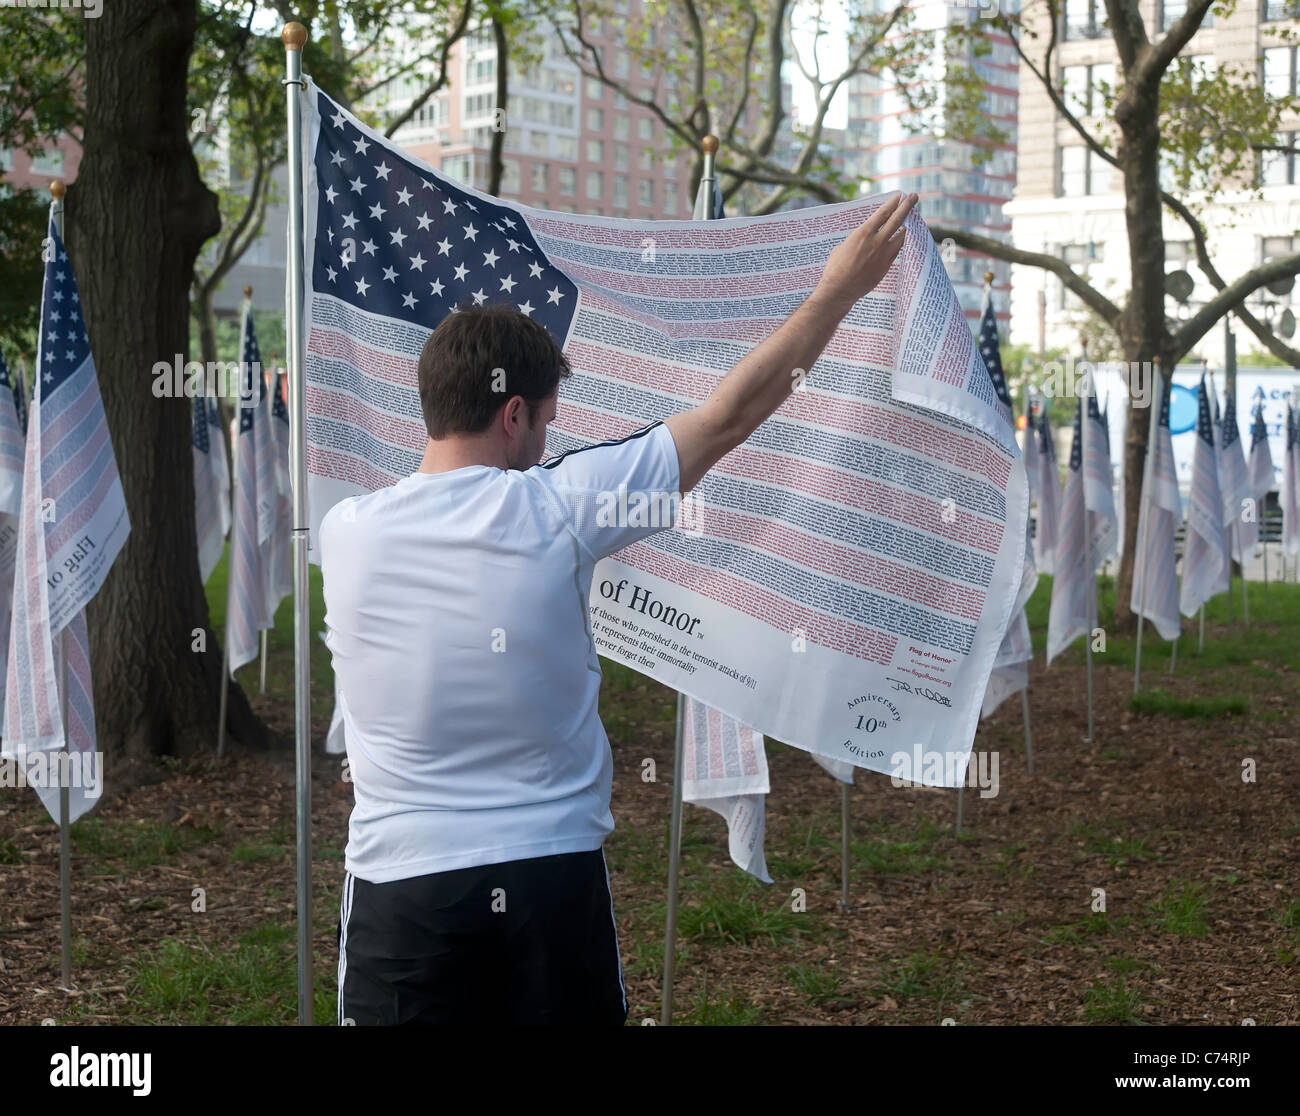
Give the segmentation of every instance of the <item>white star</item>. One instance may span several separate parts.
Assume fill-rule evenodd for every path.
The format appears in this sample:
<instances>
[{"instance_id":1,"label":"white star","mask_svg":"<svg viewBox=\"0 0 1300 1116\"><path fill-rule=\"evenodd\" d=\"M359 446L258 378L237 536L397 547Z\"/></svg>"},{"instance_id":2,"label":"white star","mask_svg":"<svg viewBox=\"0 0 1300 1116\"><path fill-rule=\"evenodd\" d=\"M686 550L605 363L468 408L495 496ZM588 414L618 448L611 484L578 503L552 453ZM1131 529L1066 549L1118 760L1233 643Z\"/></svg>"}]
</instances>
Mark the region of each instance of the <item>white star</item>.
<instances>
[{"instance_id":1,"label":"white star","mask_svg":"<svg viewBox=\"0 0 1300 1116\"><path fill-rule=\"evenodd\" d=\"M414 308L415 304L417 300L408 292L403 297L403 307Z\"/></svg>"},{"instance_id":2,"label":"white star","mask_svg":"<svg viewBox=\"0 0 1300 1116\"><path fill-rule=\"evenodd\" d=\"M378 179L388 180L388 176L391 170L386 163L381 163L376 169L376 174Z\"/></svg>"},{"instance_id":3,"label":"white star","mask_svg":"<svg viewBox=\"0 0 1300 1116\"><path fill-rule=\"evenodd\" d=\"M363 278L357 281L356 288L358 294L364 295L368 289L369 285Z\"/></svg>"},{"instance_id":4,"label":"white star","mask_svg":"<svg viewBox=\"0 0 1300 1116\"><path fill-rule=\"evenodd\" d=\"M50 313L50 317L52 321L59 321L61 317L60 312L56 309L52 309Z\"/></svg>"},{"instance_id":5,"label":"white star","mask_svg":"<svg viewBox=\"0 0 1300 1116\"><path fill-rule=\"evenodd\" d=\"M507 228L513 229L516 223L508 216L504 216L502 219Z\"/></svg>"},{"instance_id":6,"label":"white star","mask_svg":"<svg viewBox=\"0 0 1300 1116\"><path fill-rule=\"evenodd\" d=\"M499 258L494 250L490 250L484 254L484 264L488 266L495 267L495 264Z\"/></svg>"},{"instance_id":7,"label":"white star","mask_svg":"<svg viewBox=\"0 0 1300 1116\"><path fill-rule=\"evenodd\" d=\"M469 239L472 241L476 240L478 229L471 223L463 227L465 238Z\"/></svg>"},{"instance_id":8,"label":"white star","mask_svg":"<svg viewBox=\"0 0 1300 1116\"><path fill-rule=\"evenodd\" d=\"M394 244L400 247L404 245L404 241L408 234L403 233L399 228L390 233L390 244Z\"/></svg>"},{"instance_id":9,"label":"white star","mask_svg":"<svg viewBox=\"0 0 1300 1116\"><path fill-rule=\"evenodd\" d=\"M358 138L354 143L354 147L357 154L364 154L368 149L369 143L362 138Z\"/></svg>"},{"instance_id":10,"label":"white star","mask_svg":"<svg viewBox=\"0 0 1300 1116\"><path fill-rule=\"evenodd\" d=\"M385 281L395 282L396 276L396 270L390 266L383 269L383 277Z\"/></svg>"},{"instance_id":11,"label":"white star","mask_svg":"<svg viewBox=\"0 0 1300 1116\"><path fill-rule=\"evenodd\" d=\"M444 214L454 214L458 205L449 199L445 199L443 203L444 207Z\"/></svg>"},{"instance_id":12,"label":"white star","mask_svg":"<svg viewBox=\"0 0 1300 1116\"><path fill-rule=\"evenodd\" d=\"M553 303L558 305L562 296L562 293L557 286L547 291L548 297L548 303Z\"/></svg>"},{"instance_id":13,"label":"white star","mask_svg":"<svg viewBox=\"0 0 1300 1116\"><path fill-rule=\"evenodd\" d=\"M370 210L370 216L376 220L382 220L383 215L387 212L378 202Z\"/></svg>"},{"instance_id":14,"label":"white star","mask_svg":"<svg viewBox=\"0 0 1300 1116\"><path fill-rule=\"evenodd\" d=\"M356 226L357 222L357 219L354 214L348 214L343 217L343 222L345 229L350 229Z\"/></svg>"},{"instance_id":15,"label":"white star","mask_svg":"<svg viewBox=\"0 0 1300 1116\"><path fill-rule=\"evenodd\" d=\"M418 251L416 256L410 258L411 268L418 271L422 271L423 266L427 262Z\"/></svg>"},{"instance_id":16,"label":"white star","mask_svg":"<svg viewBox=\"0 0 1300 1116\"><path fill-rule=\"evenodd\" d=\"M499 233L503 233L504 231L502 225L498 222L492 222L491 227L495 229Z\"/></svg>"},{"instance_id":17,"label":"white star","mask_svg":"<svg viewBox=\"0 0 1300 1116\"><path fill-rule=\"evenodd\" d=\"M64 296L62 290L56 288L53 293L53 297L55 301L62 301Z\"/></svg>"},{"instance_id":18,"label":"white star","mask_svg":"<svg viewBox=\"0 0 1300 1116\"><path fill-rule=\"evenodd\" d=\"M517 252L519 248L519 242L511 238L507 238L508 249L513 252Z\"/></svg>"},{"instance_id":19,"label":"white star","mask_svg":"<svg viewBox=\"0 0 1300 1116\"><path fill-rule=\"evenodd\" d=\"M542 267L534 261L529 265L530 271L530 278L540 278L542 273Z\"/></svg>"},{"instance_id":20,"label":"white star","mask_svg":"<svg viewBox=\"0 0 1300 1116\"><path fill-rule=\"evenodd\" d=\"M411 193L403 188L397 195L399 203L405 205L409 205Z\"/></svg>"},{"instance_id":21,"label":"white star","mask_svg":"<svg viewBox=\"0 0 1300 1116\"><path fill-rule=\"evenodd\" d=\"M340 265L345 271L349 268L351 263L354 262L353 248L349 247L345 249L340 258Z\"/></svg>"},{"instance_id":22,"label":"white star","mask_svg":"<svg viewBox=\"0 0 1300 1116\"><path fill-rule=\"evenodd\" d=\"M477 212L477 207L470 202L466 200L465 205L473 212Z\"/></svg>"},{"instance_id":23,"label":"white star","mask_svg":"<svg viewBox=\"0 0 1300 1116\"><path fill-rule=\"evenodd\" d=\"M440 295L443 289L443 285L440 280L437 280L431 284L431 293L435 295Z\"/></svg>"},{"instance_id":24,"label":"white star","mask_svg":"<svg viewBox=\"0 0 1300 1116\"><path fill-rule=\"evenodd\" d=\"M341 166L344 161L344 157L342 153L338 151L336 151L331 154L331 164Z\"/></svg>"},{"instance_id":25,"label":"white star","mask_svg":"<svg viewBox=\"0 0 1300 1116\"><path fill-rule=\"evenodd\" d=\"M334 239L334 230L331 228L327 228L327 238L328 242L332 244Z\"/></svg>"},{"instance_id":26,"label":"white star","mask_svg":"<svg viewBox=\"0 0 1300 1116\"><path fill-rule=\"evenodd\" d=\"M473 297L475 301L476 305L482 305L486 300L486 295L481 288L473 293Z\"/></svg>"},{"instance_id":27,"label":"white star","mask_svg":"<svg viewBox=\"0 0 1300 1116\"><path fill-rule=\"evenodd\" d=\"M327 274L330 282L332 283L336 282L338 273L333 267L327 266Z\"/></svg>"},{"instance_id":28,"label":"white star","mask_svg":"<svg viewBox=\"0 0 1300 1116\"><path fill-rule=\"evenodd\" d=\"M468 269L462 265L458 265L454 270L455 274L455 278L459 281L463 281L468 271Z\"/></svg>"},{"instance_id":29,"label":"white star","mask_svg":"<svg viewBox=\"0 0 1300 1116\"><path fill-rule=\"evenodd\" d=\"M331 119L335 127L342 128L345 121L344 114L340 108Z\"/></svg>"},{"instance_id":30,"label":"white star","mask_svg":"<svg viewBox=\"0 0 1300 1116\"><path fill-rule=\"evenodd\" d=\"M424 231L428 229L432 222L432 220L426 212L421 214L421 216L417 218L417 224L420 231Z\"/></svg>"},{"instance_id":31,"label":"white star","mask_svg":"<svg viewBox=\"0 0 1300 1116\"><path fill-rule=\"evenodd\" d=\"M424 189L428 189L436 193L437 191L433 184L428 180L422 180L422 186Z\"/></svg>"},{"instance_id":32,"label":"white star","mask_svg":"<svg viewBox=\"0 0 1300 1116\"><path fill-rule=\"evenodd\" d=\"M326 195L327 201L332 204L338 195L336 190L331 186L327 188Z\"/></svg>"},{"instance_id":33,"label":"white star","mask_svg":"<svg viewBox=\"0 0 1300 1116\"><path fill-rule=\"evenodd\" d=\"M362 243L363 253L365 254L375 254L377 246L373 240L368 239Z\"/></svg>"},{"instance_id":34,"label":"white star","mask_svg":"<svg viewBox=\"0 0 1300 1116\"><path fill-rule=\"evenodd\" d=\"M351 190L359 194L363 191L364 185L360 177L350 181Z\"/></svg>"},{"instance_id":35,"label":"white star","mask_svg":"<svg viewBox=\"0 0 1300 1116\"><path fill-rule=\"evenodd\" d=\"M524 303L518 305L519 310L526 316L530 316L534 308L529 300Z\"/></svg>"},{"instance_id":36,"label":"white star","mask_svg":"<svg viewBox=\"0 0 1300 1116\"><path fill-rule=\"evenodd\" d=\"M516 283L510 275L500 280L501 285L500 289L508 293L512 292L513 287Z\"/></svg>"},{"instance_id":37,"label":"white star","mask_svg":"<svg viewBox=\"0 0 1300 1116\"><path fill-rule=\"evenodd\" d=\"M437 243L437 246L441 255L447 255L452 246L451 242L445 238Z\"/></svg>"}]
</instances>

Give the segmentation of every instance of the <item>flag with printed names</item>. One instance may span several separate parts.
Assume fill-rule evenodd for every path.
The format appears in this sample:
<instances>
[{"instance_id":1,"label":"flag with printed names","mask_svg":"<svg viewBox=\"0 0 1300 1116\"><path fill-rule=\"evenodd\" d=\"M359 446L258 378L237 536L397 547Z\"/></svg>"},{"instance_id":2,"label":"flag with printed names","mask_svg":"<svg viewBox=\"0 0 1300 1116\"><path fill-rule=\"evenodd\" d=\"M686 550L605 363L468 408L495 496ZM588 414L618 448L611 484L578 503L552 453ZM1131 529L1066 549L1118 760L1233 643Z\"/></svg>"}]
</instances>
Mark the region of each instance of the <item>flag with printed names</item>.
<instances>
[{"instance_id":1,"label":"flag with printed names","mask_svg":"<svg viewBox=\"0 0 1300 1116\"><path fill-rule=\"evenodd\" d=\"M244 309L241 333L240 385L234 453L234 489L229 591L228 642L230 673L259 655L259 632L272 626L274 618L268 607L271 581L270 558L279 496L277 488L275 450L269 409L250 303Z\"/></svg>"},{"instance_id":2,"label":"flag with printed names","mask_svg":"<svg viewBox=\"0 0 1300 1116\"><path fill-rule=\"evenodd\" d=\"M1193 474L1188 506L1179 606L1183 615L1192 617L1206 600L1228 587L1228 558L1222 520L1223 508L1210 399L1205 378L1202 374L1197 397L1198 412L1193 460Z\"/></svg>"},{"instance_id":3,"label":"flag with printed names","mask_svg":"<svg viewBox=\"0 0 1300 1116\"><path fill-rule=\"evenodd\" d=\"M272 370L269 375L269 383L266 397L269 413L266 417L273 452L275 488L275 517L267 548L266 570L267 578L267 616L272 622L281 601L292 592L291 543L292 496L289 468L289 417L285 400L285 376L281 370Z\"/></svg>"},{"instance_id":4,"label":"flag with printed names","mask_svg":"<svg viewBox=\"0 0 1300 1116\"><path fill-rule=\"evenodd\" d=\"M1087 412L1090 424L1084 444L1085 459L1083 472L1085 505L1095 518L1095 532L1094 536L1095 560L1098 568L1118 555L1119 525L1114 498L1114 485L1107 425L1098 407L1096 396L1089 391L1087 398Z\"/></svg>"},{"instance_id":5,"label":"flag with printed names","mask_svg":"<svg viewBox=\"0 0 1300 1116\"><path fill-rule=\"evenodd\" d=\"M1035 423L1030 427L1028 440L1035 443L1034 466L1037 513L1034 540L1034 554L1037 570L1051 576L1054 572L1060 513L1061 485L1053 437L1046 407L1040 404Z\"/></svg>"},{"instance_id":6,"label":"flag with printed names","mask_svg":"<svg viewBox=\"0 0 1300 1116\"><path fill-rule=\"evenodd\" d=\"M990 716L1006 698L1028 687L1028 663L1033 657L1033 647L1024 606L1037 584L1038 573L1026 522L1026 548L1021 587L1013 616L995 659L981 706L981 718ZM1014 429L1012 403L1002 366L991 287L986 287L977 344L993 385L999 411L1010 430Z\"/></svg>"},{"instance_id":7,"label":"flag with printed names","mask_svg":"<svg viewBox=\"0 0 1300 1116\"><path fill-rule=\"evenodd\" d=\"M701 531L664 530L603 560L595 578L627 576L653 599L698 619L697 643L655 653L654 678L796 748L890 773L892 749L912 743L969 753L989 673L1016 606L1024 559L1027 494L1023 466L933 239L915 212L902 250L886 278L848 313L802 389L700 483L691 498L706 510ZM304 99L304 314L308 496L313 527L336 501L393 483L416 468L426 440L414 370L429 331L459 306L504 303L545 326L572 362L545 445L551 456L630 432L704 401L714 383L775 329L814 289L828 252L887 199L871 198L759 217L709 221L620 220L535 209L482 194L421 163L351 115L309 82ZM621 659L626 649L593 632L597 652ZM791 658L792 633L805 633L808 654Z\"/></svg>"},{"instance_id":8,"label":"flag with printed names","mask_svg":"<svg viewBox=\"0 0 1300 1116\"><path fill-rule=\"evenodd\" d=\"M25 407L20 413L19 404L23 389L17 369L11 375L0 353L0 634L0 711L3 709L17 545L25 454Z\"/></svg>"},{"instance_id":9,"label":"flag with printed names","mask_svg":"<svg viewBox=\"0 0 1300 1116\"><path fill-rule=\"evenodd\" d=\"M5 696L3 752L15 756L66 748L84 764L97 764L92 682L84 608L100 588L129 533L130 524L74 277L62 239L51 216L48 232L34 387L26 438ZM70 823L96 804L89 788L69 785ZM66 662L68 719L64 722L56 665L56 642L62 633ZM35 787L51 817L58 821L59 787Z\"/></svg>"},{"instance_id":10,"label":"flag with printed names","mask_svg":"<svg viewBox=\"0 0 1300 1116\"><path fill-rule=\"evenodd\" d=\"M1254 507L1252 485L1237 421L1235 385L1226 390L1221 421L1220 475L1224 508L1224 524L1227 529L1233 558L1240 562L1254 553L1258 540L1258 509Z\"/></svg>"},{"instance_id":11,"label":"flag with printed names","mask_svg":"<svg viewBox=\"0 0 1300 1116\"><path fill-rule=\"evenodd\" d=\"M1262 521L1266 506L1266 498L1274 483L1274 467L1263 410L1263 403L1258 403L1254 410L1252 426L1252 437L1248 460L1248 470L1250 478L1251 492L1257 502L1257 519Z\"/></svg>"},{"instance_id":12,"label":"flag with printed names","mask_svg":"<svg viewBox=\"0 0 1300 1116\"><path fill-rule=\"evenodd\" d=\"M229 466L224 432L216 399L198 393L193 399L193 446L196 530L198 545L198 558L201 580L206 583L221 556L231 523Z\"/></svg>"},{"instance_id":13,"label":"flag with printed names","mask_svg":"<svg viewBox=\"0 0 1300 1116\"><path fill-rule=\"evenodd\" d=\"M1151 621L1162 638L1172 640L1177 637L1180 627L1176 557L1176 529L1182 518L1182 507L1173 453L1170 426L1170 393L1163 385L1157 372L1155 389L1160 408L1153 444L1147 448L1151 456L1146 472L1147 489L1142 495L1138 534L1140 549L1137 555L1130 604L1131 609Z\"/></svg>"},{"instance_id":14,"label":"flag with printed names","mask_svg":"<svg viewBox=\"0 0 1300 1116\"><path fill-rule=\"evenodd\" d=\"M1103 515L1088 510L1085 505L1082 431L1083 399L1080 395L1076 403L1071 449L1055 549L1054 578L1050 605L1046 655L1048 665L1077 638L1090 635L1094 623L1093 608L1096 569L1099 562L1099 542L1105 537L1108 527Z\"/></svg>"},{"instance_id":15,"label":"flag with printed names","mask_svg":"<svg viewBox=\"0 0 1300 1116\"><path fill-rule=\"evenodd\" d=\"M765 798L770 788L763 736L728 716L692 698L683 696L683 800L719 813L728 824L730 857L741 869L766 883L772 883L766 867L764 844L765 822Z\"/></svg>"}]
</instances>

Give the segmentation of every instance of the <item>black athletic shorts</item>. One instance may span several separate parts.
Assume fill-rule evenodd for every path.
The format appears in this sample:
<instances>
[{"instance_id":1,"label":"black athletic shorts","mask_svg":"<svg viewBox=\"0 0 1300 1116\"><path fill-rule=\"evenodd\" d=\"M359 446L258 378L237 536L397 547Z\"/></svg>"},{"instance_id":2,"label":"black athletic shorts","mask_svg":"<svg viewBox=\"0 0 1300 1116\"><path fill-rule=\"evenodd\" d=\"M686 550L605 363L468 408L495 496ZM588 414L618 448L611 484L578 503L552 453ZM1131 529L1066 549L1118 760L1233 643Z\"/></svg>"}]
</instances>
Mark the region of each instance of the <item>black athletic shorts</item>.
<instances>
[{"instance_id":1,"label":"black athletic shorts","mask_svg":"<svg viewBox=\"0 0 1300 1116\"><path fill-rule=\"evenodd\" d=\"M339 1025L454 1024L478 1023L498 1026L624 1024L627 1008L607 870L602 849L455 870L377 884L345 874L339 923L338 1016Z\"/></svg>"}]
</instances>

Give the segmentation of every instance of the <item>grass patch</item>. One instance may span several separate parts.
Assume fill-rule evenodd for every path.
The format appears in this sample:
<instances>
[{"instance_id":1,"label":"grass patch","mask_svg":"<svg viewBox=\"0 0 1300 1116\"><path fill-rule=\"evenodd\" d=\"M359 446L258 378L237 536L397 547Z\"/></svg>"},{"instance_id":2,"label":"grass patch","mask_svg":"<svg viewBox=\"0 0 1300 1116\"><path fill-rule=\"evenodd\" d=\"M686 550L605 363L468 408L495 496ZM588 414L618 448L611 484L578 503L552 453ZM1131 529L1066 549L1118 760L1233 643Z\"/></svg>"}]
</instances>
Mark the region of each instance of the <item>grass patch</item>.
<instances>
[{"instance_id":1,"label":"grass patch","mask_svg":"<svg viewBox=\"0 0 1300 1116\"><path fill-rule=\"evenodd\" d=\"M296 926L266 923L243 934L233 948L214 951L202 942L165 939L157 949L140 955L133 961L128 982L137 1019L126 1022L147 1021L159 1025L247 1024L287 1024L297 1019L295 947ZM314 1017L319 1022L333 1019L336 994L333 976L317 980L314 996Z\"/></svg>"},{"instance_id":2,"label":"grass patch","mask_svg":"<svg viewBox=\"0 0 1300 1116\"><path fill-rule=\"evenodd\" d=\"M1112 930L1125 924L1127 919L1112 921L1107 913L1092 913L1089 917L1070 924L1066 924L1049 929L1042 938L1046 944L1068 944L1078 946L1083 946L1093 939L1110 934Z\"/></svg>"},{"instance_id":3,"label":"grass patch","mask_svg":"<svg viewBox=\"0 0 1300 1116\"><path fill-rule=\"evenodd\" d=\"M1161 896L1152 906L1156 928L1179 936L1201 938L1209 934L1209 926L1205 916L1208 903L1207 890L1204 885L1193 881L1183 882L1175 881L1169 885Z\"/></svg>"},{"instance_id":4,"label":"grass patch","mask_svg":"<svg viewBox=\"0 0 1300 1116\"><path fill-rule=\"evenodd\" d=\"M1119 831L1119 823L1113 818L1100 823L1082 823L1072 826L1067 835L1081 843L1087 853L1104 857L1109 866L1125 866L1131 861L1152 861L1160 859L1158 855L1152 852L1145 837L1126 836Z\"/></svg>"},{"instance_id":5,"label":"grass patch","mask_svg":"<svg viewBox=\"0 0 1300 1116\"><path fill-rule=\"evenodd\" d=\"M721 997L715 1000L709 1000L707 984L697 995L688 1013L676 1022L682 1025L699 1026L752 1026L760 1021L761 1012L759 1007L752 1002L744 992L729 990L724 992L725 999Z\"/></svg>"},{"instance_id":6,"label":"grass patch","mask_svg":"<svg viewBox=\"0 0 1300 1116\"><path fill-rule=\"evenodd\" d=\"M958 959L945 957L938 953L922 952L912 955L887 971L884 978L875 990L878 995L887 995L900 1002L906 999L919 998L934 999L941 1005L956 998L962 990L961 970L964 964Z\"/></svg>"},{"instance_id":7,"label":"grass patch","mask_svg":"<svg viewBox=\"0 0 1300 1116\"><path fill-rule=\"evenodd\" d=\"M748 897L708 894L692 905L681 904L678 913L678 932L680 936L703 943L720 944L736 944L759 943L770 945L795 937L805 928L804 922L810 918L809 912L796 913L781 907L775 909L761 904Z\"/></svg>"},{"instance_id":8,"label":"grass patch","mask_svg":"<svg viewBox=\"0 0 1300 1116\"><path fill-rule=\"evenodd\" d=\"M1083 1004L1085 1017L1089 1022L1144 1025L1135 1014L1145 1001L1144 997L1134 989L1129 988L1123 977L1115 977L1108 983L1096 981L1085 991Z\"/></svg>"},{"instance_id":9,"label":"grass patch","mask_svg":"<svg viewBox=\"0 0 1300 1116\"><path fill-rule=\"evenodd\" d=\"M77 853L110 861L129 870L139 869L165 861L170 857L210 843L219 838L220 830L204 826L175 826L166 821L124 820L109 821L95 816L82 820L71 828L71 841Z\"/></svg>"},{"instance_id":10,"label":"grass patch","mask_svg":"<svg viewBox=\"0 0 1300 1116\"><path fill-rule=\"evenodd\" d=\"M797 993L804 999L815 1004L820 1005L839 998L844 983L843 979L834 969L819 965L800 964L787 966L785 971Z\"/></svg>"},{"instance_id":11,"label":"grass patch","mask_svg":"<svg viewBox=\"0 0 1300 1116\"><path fill-rule=\"evenodd\" d=\"M1161 689L1155 689L1130 697L1130 707L1137 712L1162 715L1179 719L1208 720L1237 715L1246 716L1250 708L1245 698L1228 696L1178 698Z\"/></svg>"},{"instance_id":12,"label":"grass patch","mask_svg":"<svg viewBox=\"0 0 1300 1116\"><path fill-rule=\"evenodd\" d=\"M854 867L861 865L874 873L884 875L921 875L944 870L949 867L949 858L942 845L949 839L949 832L926 819L922 819L911 834L899 839L888 836L868 836L852 840L850 845L851 861Z\"/></svg>"}]
</instances>

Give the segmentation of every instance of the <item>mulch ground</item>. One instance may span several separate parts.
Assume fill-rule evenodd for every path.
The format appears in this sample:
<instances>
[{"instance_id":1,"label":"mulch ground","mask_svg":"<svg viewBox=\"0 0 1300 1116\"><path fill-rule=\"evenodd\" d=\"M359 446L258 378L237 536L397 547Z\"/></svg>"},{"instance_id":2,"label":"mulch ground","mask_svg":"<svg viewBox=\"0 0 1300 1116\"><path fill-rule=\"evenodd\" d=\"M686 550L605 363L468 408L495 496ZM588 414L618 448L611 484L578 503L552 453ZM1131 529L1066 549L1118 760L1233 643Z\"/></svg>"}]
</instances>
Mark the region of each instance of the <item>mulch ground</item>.
<instances>
[{"instance_id":1,"label":"mulch ground","mask_svg":"<svg viewBox=\"0 0 1300 1116\"><path fill-rule=\"evenodd\" d=\"M850 796L855 855L847 912L839 907L839 786L802 752L771 746L767 850L775 884L752 883L729 862L722 819L687 805L682 907L696 916L680 944L674 1000L681 1021L779 1024L1064 1024L1132 1021L1159 1024L1300 1023L1297 904L1300 899L1300 729L1294 671L1253 696L1249 714L1199 721L1130 712L1131 674L1098 669L1095 742L1083 744L1083 671L1059 666L1031 674L1035 774L1026 772L1019 701L1011 699L982 727L975 748L999 752L1000 793L988 800L966 791L964 833L954 834L956 792L892 786L888 777L861 772ZM265 923L293 926L294 902L292 752L280 751L109 773L110 785L94 814L107 834L162 833L163 853L150 864L83 850L73 858L74 992L59 990L58 833L30 790L0 796L0 1023L140 1021L136 963L170 938L223 950ZM611 732L615 759L614 832L607 845L633 1024L658 1018L662 980L666 818L670 801L672 725L666 691L647 682L601 701L607 725L612 701L646 714ZM328 710L317 720L312 799L316 971L331 983L337 961L335 932L351 786L339 779L340 760L320 751ZM271 994L282 1019L294 1018L291 970L285 987ZM287 711L262 701L259 710L274 729L288 733ZM1193 696L1192 678L1161 680L1172 694ZM641 779L647 756L657 763L657 782ZM1106 914L1093 914L1097 888L1105 891ZM1255 761L1255 781L1243 781L1243 760ZM202 888L207 911L193 911L195 888ZM794 911L800 888L808 910Z\"/></svg>"}]
</instances>

